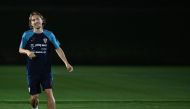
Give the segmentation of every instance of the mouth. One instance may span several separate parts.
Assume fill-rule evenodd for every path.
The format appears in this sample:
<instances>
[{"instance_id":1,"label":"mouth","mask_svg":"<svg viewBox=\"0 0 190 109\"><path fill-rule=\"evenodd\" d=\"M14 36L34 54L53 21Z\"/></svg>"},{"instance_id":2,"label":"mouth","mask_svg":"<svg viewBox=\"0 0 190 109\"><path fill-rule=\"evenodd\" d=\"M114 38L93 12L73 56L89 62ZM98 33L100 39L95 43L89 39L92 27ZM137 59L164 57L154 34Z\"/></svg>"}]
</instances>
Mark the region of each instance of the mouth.
<instances>
[{"instance_id":1,"label":"mouth","mask_svg":"<svg viewBox=\"0 0 190 109\"><path fill-rule=\"evenodd\" d=\"M41 24L39 23L35 24L33 25L35 26L41 26Z\"/></svg>"},{"instance_id":2,"label":"mouth","mask_svg":"<svg viewBox=\"0 0 190 109\"><path fill-rule=\"evenodd\" d=\"M36 23L35 25L40 25L40 23Z\"/></svg>"},{"instance_id":3,"label":"mouth","mask_svg":"<svg viewBox=\"0 0 190 109\"><path fill-rule=\"evenodd\" d=\"M34 28L39 29L42 27L40 24L36 24L35 23Z\"/></svg>"}]
</instances>

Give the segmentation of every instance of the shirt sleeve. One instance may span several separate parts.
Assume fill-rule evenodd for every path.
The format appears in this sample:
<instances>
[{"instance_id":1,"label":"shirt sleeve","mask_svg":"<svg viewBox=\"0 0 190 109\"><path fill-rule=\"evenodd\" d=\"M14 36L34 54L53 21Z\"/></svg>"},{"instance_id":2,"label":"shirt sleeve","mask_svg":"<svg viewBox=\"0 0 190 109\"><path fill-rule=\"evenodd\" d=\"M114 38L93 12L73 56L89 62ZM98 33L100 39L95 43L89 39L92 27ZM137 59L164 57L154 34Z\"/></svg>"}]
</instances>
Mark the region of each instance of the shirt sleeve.
<instances>
[{"instance_id":1,"label":"shirt sleeve","mask_svg":"<svg viewBox=\"0 0 190 109\"><path fill-rule=\"evenodd\" d=\"M25 48L27 42L26 37L26 33L23 33L22 37L19 48Z\"/></svg>"},{"instance_id":2,"label":"shirt sleeve","mask_svg":"<svg viewBox=\"0 0 190 109\"><path fill-rule=\"evenodd\" d=\"M59 48L60 48L60 44L59 41L58 41L53 33L50 34L52 44L53 44L56 49Z\"/></svg>"}]
</instances>

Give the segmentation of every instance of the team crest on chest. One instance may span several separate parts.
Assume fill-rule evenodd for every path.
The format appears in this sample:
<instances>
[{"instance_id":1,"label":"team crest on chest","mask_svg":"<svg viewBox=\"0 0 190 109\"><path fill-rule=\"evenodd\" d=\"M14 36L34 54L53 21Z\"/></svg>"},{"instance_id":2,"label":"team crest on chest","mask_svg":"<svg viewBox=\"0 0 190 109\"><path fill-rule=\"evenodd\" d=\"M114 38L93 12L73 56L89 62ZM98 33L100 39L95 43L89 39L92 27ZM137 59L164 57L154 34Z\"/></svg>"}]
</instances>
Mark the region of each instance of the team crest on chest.
<instances>
[{"instance_id":1,"label":"team crest on chest","mask_svg":"<svg viewBox=\"0 0 190 109\"><path fill-rule=\"evenodd\" d=\"M43 38L44 43L47 43L47 38Z\"/></svg>"}]
</instances>

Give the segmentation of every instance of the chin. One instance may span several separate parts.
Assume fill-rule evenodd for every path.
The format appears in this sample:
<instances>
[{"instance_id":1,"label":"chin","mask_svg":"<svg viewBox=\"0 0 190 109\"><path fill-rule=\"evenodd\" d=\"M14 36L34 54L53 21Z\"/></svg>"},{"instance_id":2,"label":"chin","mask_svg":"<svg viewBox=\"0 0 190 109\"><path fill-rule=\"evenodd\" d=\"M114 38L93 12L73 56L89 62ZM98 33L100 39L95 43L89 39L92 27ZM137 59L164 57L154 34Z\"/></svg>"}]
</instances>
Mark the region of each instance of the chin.
<instances>
[{"instance_id":1,"label":"chin","mask_svg":"<svg viewBox=\"0 0 190 109\"><path fill-rule=\"evenodd\" d=\"M34 28L38 29L41 29L43 27L39 26Z\"/></svg>"}]
</instances>

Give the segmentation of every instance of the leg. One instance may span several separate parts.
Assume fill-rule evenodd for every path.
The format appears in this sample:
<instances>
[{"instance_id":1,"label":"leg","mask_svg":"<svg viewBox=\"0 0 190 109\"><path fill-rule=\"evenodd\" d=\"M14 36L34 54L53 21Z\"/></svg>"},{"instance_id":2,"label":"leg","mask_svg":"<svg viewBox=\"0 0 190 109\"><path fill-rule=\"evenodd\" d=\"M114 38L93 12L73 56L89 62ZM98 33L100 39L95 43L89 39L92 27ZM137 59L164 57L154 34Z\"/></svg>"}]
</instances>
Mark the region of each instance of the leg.
<instances>
[{"instance_id":1,"label":"leg","mask_svg":"<svg viewBox=\"0 0 190 109\"><path fill-rule=\"evenodd\" d=\"M48 105L48 109L56 109L55 99L54 98L52 89L45 89L46 97L47 95Z\"/></svg>"},{"instance_id":2,"label":"leg","mask_svg":"<svg viewBox=\"0 0 190 109\"><path fill-rule=\"evenodd\" d=\"M39 94L34 94L36 95L31 95L30 102L31 105L33 109L38 109L38 105L39 101L38 96L39 98Z\"/></svg>"},{"instance_id":3,"label":"leg","mask_svg":"<svg viewBox=\"0 0 190 109\"><path fill-rule=\"evenodd\" d=\"M39 95L41 92L40 84L39 79L39 77L33 76L28 76L28 81L29 85L28 83L29 88L29 92L31 96L30 99L30 103L32 107L32 109L38 109L38 105L39 101L38 99Z\"/></svg>"}]
</instances>

